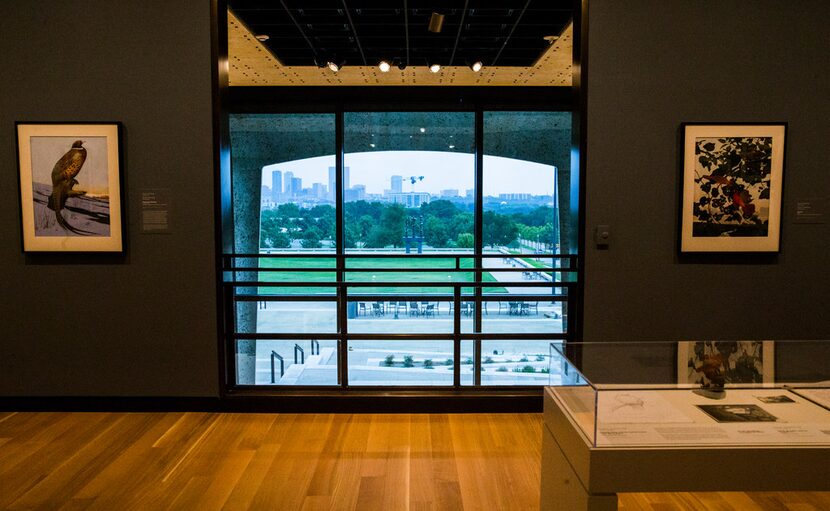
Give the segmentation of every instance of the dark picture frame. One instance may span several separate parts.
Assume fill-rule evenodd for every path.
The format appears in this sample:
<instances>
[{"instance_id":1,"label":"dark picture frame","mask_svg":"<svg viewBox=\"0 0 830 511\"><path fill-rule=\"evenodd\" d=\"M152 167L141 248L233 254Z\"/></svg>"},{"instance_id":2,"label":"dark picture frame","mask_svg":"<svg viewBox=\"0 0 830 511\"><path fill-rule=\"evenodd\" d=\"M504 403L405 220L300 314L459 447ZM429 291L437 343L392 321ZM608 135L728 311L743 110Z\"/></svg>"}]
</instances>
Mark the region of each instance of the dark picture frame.
<instances>
[{"instance_id":1,"label":"dark picture frame","mask_svg":"<svg viewBox=\"0 0 830 511\"><path fill-rule=\"evenodd\" d=\"M123 202L122 125L118 122L16 122L19 190L21 203L21 227L23 251L27 253L48 252L75 252L124 253Z\"/></svg>"},{"instance_id":2,"label":"dark picture frame","mask_svg":"<svg viewBox=\"0 0 830 511\"><path fill-rule=\"evenodd\" d=\"M680 253L731 252L749 252L778 253L780 248L783 178L787 124L782 123L734 123L730 124L682 123L682 170L680 232Z\"/></svg>"}]
</instances>

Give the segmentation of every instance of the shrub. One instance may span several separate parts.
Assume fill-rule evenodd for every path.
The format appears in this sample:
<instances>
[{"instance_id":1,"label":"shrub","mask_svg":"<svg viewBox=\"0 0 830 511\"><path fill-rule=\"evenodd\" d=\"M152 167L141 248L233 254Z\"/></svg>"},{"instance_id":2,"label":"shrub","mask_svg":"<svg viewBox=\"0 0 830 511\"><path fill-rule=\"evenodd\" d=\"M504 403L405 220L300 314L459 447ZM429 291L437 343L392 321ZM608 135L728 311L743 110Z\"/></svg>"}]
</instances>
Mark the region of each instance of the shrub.
<instances>
[{"instance_id":1,"label":"shrub","mask_svg":"<svg viewBox=\"0 0 830 511\"><path fill-rule=\"evenodd\" d=\"M473 364L473 360L472 357L467 357L464 362L464 364L471 365L469 364Z\"/></svg>"},{"instance_id":2,"label":"shrub","mask_svg":"<svg viewBox=\"0 0 830 511\"><path fill-rule=\"evenodd\" d=\"M391 354L385 357L385 359L384 364L387 366L392 366L394 363L394 355Z\"/></svg>"},{"instance_id":3,"label":"shrub","mask_svg":"<svg viewBox=\"0 0 830 511\"><path fill-rule=\"evenodd\" d=\"M503 366L500 366L497 370L497 372L506 372L508 371L507 367Z\"/></svg>"},{"instance_id":4,"label":"shrub","mask_svg":"<svg viewBox=\"0 0 830 511\"><path fill-rule=\"evenodd\" d=\"M423 362L423 367L427 369L433 369L434 367L433 360L431 359L425 359Z\"/></svg>"},{"instance_id":5,"label":"shrub","mask_svg":"<svg viewBox=\"0 0 830 511\"><path fill-rule=\"evenodd\" d=\"M540 362L545 360L545 357L542 355L537 355L536 357L536 361L540 361Z\"/></svg>"},{"instance_id":6,"label":"shrub","mask_svg":"<svg viewBox=\"0 0 830 511\"><path fill-rule=\"evenodd\" d=\"M483 362L485 364L491 364L494 362L492 358L493 357L486 356Z\"/></svg>"},{"instance_id":7,"label":"shrub","mask_svg":"<svg viewBox=\"0 0 830 511\"><path fill-rule=\"evenodd\" d=\"M403 367L408 367L406 368L414 367L414 360L412 356L410 355L405 355L403 361Z\"/></svg>"},{"instance_id":8,"label":"shrub","mask_svg":"<svg viewBox=\"0 0 830 511\"><path fill-rule=\"evenodd\" d=\"M540 372L543 373L550 373L550 369L548 368L542 368Z\"/></svg>"},{"instance_id":9,"label":"shrub","mask_svg":"<svg viewBox=\"0 0 830 511\"><path fill-rule=\"evenodd\" d=\"M451 358L449 358L445 360L444 365L449 366L453 366L454 364L453 359Z\"/></svg>"},{"instance_id":10,"label":"shrub","mask_svg":"<svg viewBox=\"0 0 830 511\"><path fill-rule=\"evenodd\" d=\"M536 371L535 367L534 367L530 365L525 365L521 370L521 372L526 373L535 373Z\"/></svg>"},{"instance_id":11,"label":"shrub","mask_svg":"<svg viewBox=\"0 0 830 511\"><path fill-rule=\"evenodd\" d=\"M518 361L521 362L527 362L529 361L528 357L524 356Z\"/></svg>"}]
</instances>

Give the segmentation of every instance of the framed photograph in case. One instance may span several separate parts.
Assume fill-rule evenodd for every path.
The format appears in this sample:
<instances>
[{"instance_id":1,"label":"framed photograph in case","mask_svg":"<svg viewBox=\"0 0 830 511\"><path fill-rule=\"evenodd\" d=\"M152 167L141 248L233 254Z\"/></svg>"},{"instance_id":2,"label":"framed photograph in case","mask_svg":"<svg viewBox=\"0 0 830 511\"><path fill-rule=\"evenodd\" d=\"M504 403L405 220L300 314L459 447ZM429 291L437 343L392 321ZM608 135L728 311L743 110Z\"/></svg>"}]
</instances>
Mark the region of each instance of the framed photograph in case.
<instances>
[{"instance_id":1,"label":"framed photograph in case","mask_svg":"<svg viewBox=\"0 0 830 511\"><path fill-rule=\"evenodd\" d=\"M774 382L774 341L765 341L748 340L744 341L680 341L678 345L677 368L678 384L706 385L713 373L721 377L727 386L731 384L758 384Z\"/></svg>"}]
</instances>

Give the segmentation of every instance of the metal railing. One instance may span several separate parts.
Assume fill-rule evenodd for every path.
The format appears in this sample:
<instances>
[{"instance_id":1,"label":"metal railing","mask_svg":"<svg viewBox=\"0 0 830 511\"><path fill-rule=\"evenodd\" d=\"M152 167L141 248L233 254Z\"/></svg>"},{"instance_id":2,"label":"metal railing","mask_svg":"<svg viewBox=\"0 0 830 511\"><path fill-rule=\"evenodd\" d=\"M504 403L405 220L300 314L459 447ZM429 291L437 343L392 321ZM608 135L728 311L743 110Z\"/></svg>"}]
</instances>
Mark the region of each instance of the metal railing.
<instances>
[{"instance_id":1,"label":"metal railing","mask_svg":"<svg viewBox=\"0 0 830 511\"><path fill-rule=\"evenodd\" d=\"M569 340L572 334L570 326L578 290L577 256L556 254L513 254L495 253L481 254L435 253L405 255L401 253L342 254L300 253L273 254L229 254L223 256L223 294L229 382L234 374L236 344L241 341L294 340L294 363L305 363L304 350L296 341L310 340L312 356L320 353L319 339L338 341L338 387L348 387L348 342L354 340L445 340L454 342L454 360L461 360L461 341L473 341L476 368L481 364L481 342L488 340L533 340L560 341ZM369 333L350 332L350 323L358 318L357 302L423 302L448 303L453 319L452 331L438 333L399 332ZM261 304L253 312L273 302L317 302L334 304L336 311L336 332L262 332L239 326L238 309L254 302ZM562 308L548 317L562 319L562 331L553 333L524 331L489 333L482 331L483 316L488 315L487 303L508 301L541 302ZM552 279L496 280L492 273L507 275L545 273ZM388 264L395 259L409 262L440 259L445 261L423 267L401 267ZM484 265L488 259L510 259L521 258L525 264L495 267ZM275 354L280 363L281 378L284 373L283 357L271 351L272 383L275 383ZM462 316L466 309L473 324L471 331L462 331ZM541 260L552 264L540 267L527 263L526 259ZM320 262L309 267L296 263L299 258ZM459 364L455 364L454 386L460 386ZM512 294L506 288L520 288L525 292ZM475 384L480 385L480 373L476 370ZM437 274L448 275L448 280L436 279ZM421 275L425 280L412 280L412 275Z\"/></svg>"},{"instance_id":2,"label":"metal railing","mask_svg":"<svg viewBox=\"0 0 830 511\"><path fill-rule=\"evenodd\" d=\"M276 383L275 372L275 360L279 360L280 368L280 378L284 377L284 361L283 357L276 352L277 351L272 350L271 355L271 383Z\"/></svg>"}]
</instances>

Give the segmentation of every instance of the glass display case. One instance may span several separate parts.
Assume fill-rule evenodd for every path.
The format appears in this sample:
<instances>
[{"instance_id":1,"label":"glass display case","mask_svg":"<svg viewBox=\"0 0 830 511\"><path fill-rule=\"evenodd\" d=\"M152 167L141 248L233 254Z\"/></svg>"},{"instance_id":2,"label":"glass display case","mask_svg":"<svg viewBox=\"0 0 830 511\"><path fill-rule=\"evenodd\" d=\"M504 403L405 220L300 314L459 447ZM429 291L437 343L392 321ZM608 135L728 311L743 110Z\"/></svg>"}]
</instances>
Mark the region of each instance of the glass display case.
<instances>
[{"instance_id":1,"label":"glass display case","mask_svg":"<svg viewBox=\"0 0 830 511\"><path fill-rule=\"evenodd\" d=\"M634 447L801 446L830 446L830 341L685 341L681 342L626 342L550 344L550 373L560 376L562 382L548 388L548 393L558 400L560 407L591 447Z\"/></svg>"}]
</instances>

